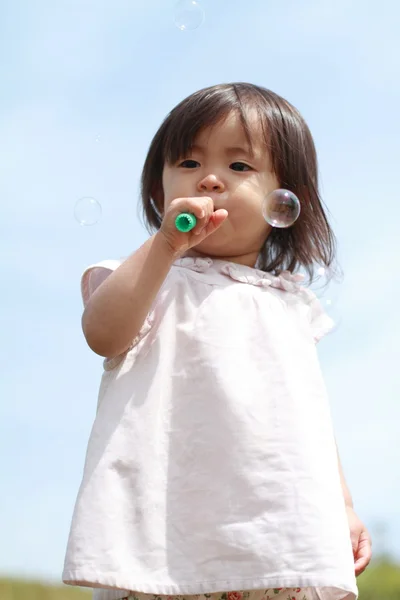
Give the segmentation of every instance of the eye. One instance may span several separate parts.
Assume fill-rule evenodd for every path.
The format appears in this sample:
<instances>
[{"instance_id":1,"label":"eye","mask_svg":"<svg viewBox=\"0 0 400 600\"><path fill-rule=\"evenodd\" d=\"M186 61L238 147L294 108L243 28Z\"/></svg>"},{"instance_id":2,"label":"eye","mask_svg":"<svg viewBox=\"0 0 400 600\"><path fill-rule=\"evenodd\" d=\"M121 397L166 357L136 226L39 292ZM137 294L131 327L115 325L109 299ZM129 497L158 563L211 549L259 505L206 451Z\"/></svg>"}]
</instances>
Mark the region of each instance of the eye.
<instances>
[{"instance_id":1,"label":"eye","mask_svg":"<svg viewBox=\"0 0 400 600\"><path fill-rule=\"evenodd\" d=\"M199 164L198 162L190 159L184 161L178 165L181 167L191 169L195 168L200 165Z\"/></svg>"},{"instance_id":2,"label":"eye","mask_svg":"<svg viewBox=\"0 0 400 600\"><path fill-rule=\"evenodd\" d=\"M244 163L240 162L235 162L230 165L230 168L235 171L241 172L245 171L252 170L251 167Z\"/></svg>"}]
</instances>

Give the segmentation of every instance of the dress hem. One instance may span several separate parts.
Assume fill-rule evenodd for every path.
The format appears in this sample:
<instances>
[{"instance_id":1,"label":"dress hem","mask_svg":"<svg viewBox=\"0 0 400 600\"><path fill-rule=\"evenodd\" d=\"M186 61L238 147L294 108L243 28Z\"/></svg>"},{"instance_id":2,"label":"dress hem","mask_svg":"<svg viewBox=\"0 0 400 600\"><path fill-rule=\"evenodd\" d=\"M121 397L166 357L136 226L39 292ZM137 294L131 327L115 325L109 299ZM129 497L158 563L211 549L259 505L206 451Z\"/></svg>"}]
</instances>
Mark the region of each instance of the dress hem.
<instances>
[{"instance_id":1,"label":"dress hem","mask_svg":"<svg viewBox=\"0 0 400 600\"><path fill-rule=\"evenodd\" d=\"M358 596L357 585L346 584L341 582L333 584L334 576L328 579L317 576L310 576L298 575L266 577L231 580L217 580L197 582L184 582L179 584L158 582L136 582L131 575L125 575L111 573L99 575L94 573L90 575L87 571L64 571L62 579L64 584L74 586L89 587L94 589L99 588L109 590L118 590L129 594L135 592L158 595L179 596L221 592L232 592L240 590L251 590L281 588L301 588L305 587L324 588L330 588L343 591L343 596L335 595L337 600L357 600Z\"/></svg>"}]
</instances>

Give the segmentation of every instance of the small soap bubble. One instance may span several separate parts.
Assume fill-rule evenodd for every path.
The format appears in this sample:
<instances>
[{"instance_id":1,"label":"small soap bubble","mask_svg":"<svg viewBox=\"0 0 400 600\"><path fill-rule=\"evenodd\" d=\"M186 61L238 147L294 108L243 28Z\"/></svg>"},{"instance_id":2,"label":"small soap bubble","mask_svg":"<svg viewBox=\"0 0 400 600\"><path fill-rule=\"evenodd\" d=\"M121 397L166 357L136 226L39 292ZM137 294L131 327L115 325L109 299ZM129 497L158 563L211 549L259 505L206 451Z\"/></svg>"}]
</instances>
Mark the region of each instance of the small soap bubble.
<instances>
[{"instance_id":1,"label":"small soap bubble","mask_svg":"<svg viewBox=\"0 0 400 600\"><path fill-rule=\"evenodd\" d=\"M272 226L278 228L287 228L293 225L300 215L300 204L299 200L295 194L285 189L277 189L267 195L264 201L262 209L265 220Z\"/></svg>"},{"instance_id":2,"label":"small soap bubble","mask_svg":"<svg viewBox=\"0 0 400 600\"><path fill-rule=\"evenodd\" d=\"M342 315L340 299L341 293L341 282L334 276L329 268L319 267L316 271L316 276L310 287L317 297L320 304L325 313L333 320L335 324L331 332L335 332L342 325Z\"/></svg>"},{"instance_id":3,"label":"small soap bubble","mask_svg":"<svg viewBox=\"0 0 400 600\"><path fill-rule=\"evenodd\" d=\"M97 144L100 143L101 140L101 136L99 135L97 135L95 139L95 141Z\"/></svg>"},{"instance_id":4,"label":"small soap bubble","mask_svg":"<svg viewBox=\"0 0 400 600\"><path fill-rule=\"evenodd\" d=\"M175 9L174 20L176 27L183 31L192 30L196 29L201 26L204 21L205 17L204 11L200 3L196 0L180 0L176 5Z\"/></svg>"},{"instance_id":5,"label":"small soap bubble","mask_svg":"<svg viewBox=\"0 0 400 600\"><path fill-rule=\"evenodd\" d=\"M341 327L342 323L342 314L340 304L337 303L337 299L332 298L326 297L319 298L320 303L324 311L333 321L334 325L331 330L331 334L335 332Z\"/></svg>"},{"instance_id":6,"label":"small soap bubble","mask_svg":"<svg viewBox=\"0 0 400 600\"><path fill-rule=\"evenodd\" d=\"M100 203L95 199L91 197L83 197L78 200L75 205L74 212L74 216L78 223L83 226L91 226L96 224L100 220L102 213L102 209Z\"/></svg>"}]
</instances>

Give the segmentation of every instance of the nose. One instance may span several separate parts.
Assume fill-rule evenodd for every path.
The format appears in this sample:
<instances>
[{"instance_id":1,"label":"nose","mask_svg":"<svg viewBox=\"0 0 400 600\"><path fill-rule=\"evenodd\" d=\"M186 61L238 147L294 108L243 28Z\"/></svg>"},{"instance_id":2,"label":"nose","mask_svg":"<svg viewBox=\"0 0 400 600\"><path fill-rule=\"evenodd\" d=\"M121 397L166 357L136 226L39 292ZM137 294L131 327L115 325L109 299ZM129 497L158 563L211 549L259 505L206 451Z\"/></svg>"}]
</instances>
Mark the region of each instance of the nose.
<instances>
[{"instance_id":1,"label":"nose","mask_svg":"<svg viewBox=\"0 0 400 600\"><path fill-rule=\"evenodd\" d=\"M225 191L225 186L221 179L215 175L209 174L201 180L198 184L198 190L202 192L208 193L213 192L221 192Z\"/></svg>"}]
</instances>

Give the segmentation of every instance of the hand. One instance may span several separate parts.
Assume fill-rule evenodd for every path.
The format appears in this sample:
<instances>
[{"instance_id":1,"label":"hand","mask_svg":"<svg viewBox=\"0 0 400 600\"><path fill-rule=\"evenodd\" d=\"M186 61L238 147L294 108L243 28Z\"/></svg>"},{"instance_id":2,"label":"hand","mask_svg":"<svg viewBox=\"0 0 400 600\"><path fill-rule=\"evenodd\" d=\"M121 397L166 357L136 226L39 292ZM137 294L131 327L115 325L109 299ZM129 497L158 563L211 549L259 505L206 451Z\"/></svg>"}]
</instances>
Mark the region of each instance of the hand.
<instances>
[{"instance_id":1,"label":"hand","mask_svg":"<svg viewBox=\"0 0 400 600\"><path fill-rule=\"evenodd\" d=\"M358 517L352 507L346 507L346 510L349 524L351 541L352 545L355 564L355 573L357 578L366 569L370 562L372 557L372 544L371 537L365 526Z\"/></svg>"},{"instance_id":2,"label":"hand","mask_svg":"<svg viewBox=\"0 0 400 600\"><path fill-rule=\"evenodd\" d=\"M221 209L214 211L214 204L211 198L203 196L204 197L179 198L172 201L165 214L161 225L160 232L165 238L171 250L175 256L179 256L189 249L197 245L219 228L228 216L227 210ZM178 231L175 225L176 216L184 212L192 213L196 217L197 221L196 226L191 231L186 233Z\"/></svg>"}]
</instances>

